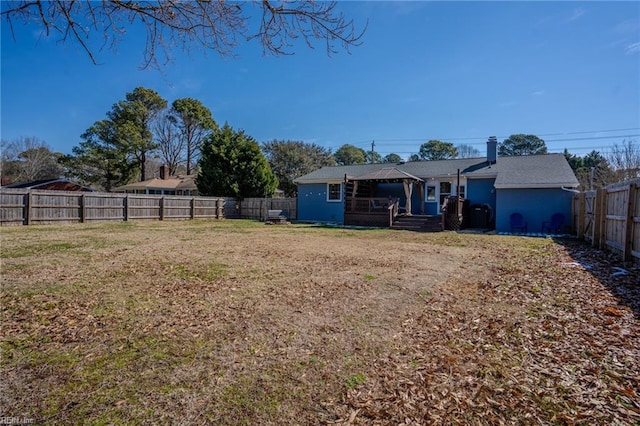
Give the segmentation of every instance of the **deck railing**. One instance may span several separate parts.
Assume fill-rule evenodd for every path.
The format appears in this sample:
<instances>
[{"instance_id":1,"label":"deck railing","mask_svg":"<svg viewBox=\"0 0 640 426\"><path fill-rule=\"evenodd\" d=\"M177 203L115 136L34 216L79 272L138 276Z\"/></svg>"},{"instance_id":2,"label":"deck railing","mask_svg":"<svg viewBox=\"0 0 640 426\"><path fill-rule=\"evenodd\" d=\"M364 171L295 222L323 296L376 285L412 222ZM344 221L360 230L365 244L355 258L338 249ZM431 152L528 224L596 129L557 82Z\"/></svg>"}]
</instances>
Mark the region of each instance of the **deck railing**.
<instances>
[{"instance_id":1,"label":"deck railing","mask_svg":"<svg viewBox=\"0 0 640 426\"><path fill-rule=\"evenodd\" d=\"M398 214L399 208L399 199L395 199L390 203L388 207L389 221L388 226L391 228L395 219Z\"/></svg>"},{"instance_id":2,"label":"deck railing","mask_svg":"<svg viewBox=\"0 0 640 426\"><path fill-rule=\"evenodd\" d=\"M345 211L358 213L381 214L387 214L388 209L393 203L397 201L396 199L385 197L354 197L345 199Z\"/></svg>"},{"instance_id":3,"label":"deck railing","mask_svg":"<svg viewBox=\"0 0 640 426\"><path fill-rule=\"evenodd\" d=\"M398 213L398 199L386 197L349 197L345 199L345 224L351 225L372 226L381 227L390 226Z\"/></svg>"}]
</instances>

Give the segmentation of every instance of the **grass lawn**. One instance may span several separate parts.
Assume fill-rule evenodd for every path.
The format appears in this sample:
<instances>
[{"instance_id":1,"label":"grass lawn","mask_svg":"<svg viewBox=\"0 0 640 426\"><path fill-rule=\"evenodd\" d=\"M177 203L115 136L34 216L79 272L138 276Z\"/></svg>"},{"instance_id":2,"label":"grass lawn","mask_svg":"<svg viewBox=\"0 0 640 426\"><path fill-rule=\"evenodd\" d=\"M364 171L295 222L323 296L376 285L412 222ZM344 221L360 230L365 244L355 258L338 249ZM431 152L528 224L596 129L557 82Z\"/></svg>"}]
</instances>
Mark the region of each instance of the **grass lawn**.
<instances>
[{"instance_id":1,"label":"grass lawn","mask_svg":"<svg viewBox=\"0 0 640 426\"><path fill-rule=\"evenodd\" d=\"M1 349L0 416L33 419L35 424L456 424L639 424L640 416L640 269L570 240L445 233L426 234L385 230L354 230L303 225L271 226L247 220L113 223L1 228Z\"/></svg>"}]
</instances>

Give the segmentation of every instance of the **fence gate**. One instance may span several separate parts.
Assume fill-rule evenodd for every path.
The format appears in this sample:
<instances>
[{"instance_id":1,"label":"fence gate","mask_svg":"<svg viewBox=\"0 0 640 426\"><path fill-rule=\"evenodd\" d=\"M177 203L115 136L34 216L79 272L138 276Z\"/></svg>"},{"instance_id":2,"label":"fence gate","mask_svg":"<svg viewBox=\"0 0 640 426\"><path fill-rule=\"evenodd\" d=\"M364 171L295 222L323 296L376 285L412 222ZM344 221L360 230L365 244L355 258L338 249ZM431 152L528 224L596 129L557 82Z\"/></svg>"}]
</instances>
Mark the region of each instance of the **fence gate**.
<instances>
[{"instance_id":1,"label":"fence gate","mask_svg":"<svg viewBox=\"0 0 640 426\"><path fill-rule=\"evenodd\" d=\"M596 191L588 191L575 196L573 200L574 218L576 224L577 236L590 242L592 246L602 249L608 248L620 253L625 261L635 258L640 259L640 178L636 180L610 185L605 188L601 188Z\"/></svg>"},{"instance_id":2,"label":"fence gate","mask_svg":"<svg viewBox=\"0 0 640 426\"><path fill-rule=\"evenodd\" d=\"M582 233L584 237L588 242L593 243L594 237L594 227L596 212L596 191L589 191L584 194L584 208L585 214L584 225Z\"/></svg>"}]
</instances>

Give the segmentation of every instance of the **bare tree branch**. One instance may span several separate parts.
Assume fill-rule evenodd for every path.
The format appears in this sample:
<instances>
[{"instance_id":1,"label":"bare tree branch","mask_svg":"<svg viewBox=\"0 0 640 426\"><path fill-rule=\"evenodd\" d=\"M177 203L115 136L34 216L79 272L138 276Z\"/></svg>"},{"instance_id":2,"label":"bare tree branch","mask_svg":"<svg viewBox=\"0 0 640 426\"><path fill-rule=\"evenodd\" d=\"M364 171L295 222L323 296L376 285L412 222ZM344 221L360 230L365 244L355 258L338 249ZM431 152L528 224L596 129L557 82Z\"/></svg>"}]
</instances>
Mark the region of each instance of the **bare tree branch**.
<instances>
[{"instance_id":1,"label":"bare tree branch","mask_svg":"<svg viewBox=\"0 0 640 426\"><path fill-rule=\"evenodd\" d=\"M268 52L276 54L287 54L286 48L291 46L291 40L302 36L307 44L312 48L312 39L325 39L327 54L337 53L334 42L338 41L347 52L351 45L359 46L366 27L360 32L356 31L353 20L347 20L344 15L335 10L337 2L316 2L311 0L296 2L282 2L279 7L273 7L270 0L263 0L264 6L262 24L259 32L253 37L260 37L265 48ZM285 7L291 3L294 7Z\"/></svg>"},{"instance_id":2,"label":"bare tree branch","mask_svg":"<svg viewBox=\"0 0 640 426\"><path fill-rule=\"evenodd\" d=\"M103 45L114 49L125 38L127 30L132 25L141 24L146 30L147 35L142 68L160 68L161 64L171 61L173 51L178 48L188 53L195 48L230 56L240 41L258 39L261 43L265 54L283 55L289 54L294 40L302 38L311 48L314 40L324 40L328 54L336 53L340 47L348 51L350 46L360 45L364 30L357 31L353 21L346 19L342 13L336 10L337 2L318 2L311 0L275 2L268 0L256 0L242 3L217 0L179 1L175 0L146 1L120 0L103 0L99 2L84 0L63 1L24 0L4 2L0 16L9 24L14 37L13 22L18 21L40 26L46 35L59 34L61 42L78 43L93 63L98 63L95 54L94 39L102 37ZM253 17L261 15L260 26L253 33L249 28Z\"/></svg>"}]
</instances>

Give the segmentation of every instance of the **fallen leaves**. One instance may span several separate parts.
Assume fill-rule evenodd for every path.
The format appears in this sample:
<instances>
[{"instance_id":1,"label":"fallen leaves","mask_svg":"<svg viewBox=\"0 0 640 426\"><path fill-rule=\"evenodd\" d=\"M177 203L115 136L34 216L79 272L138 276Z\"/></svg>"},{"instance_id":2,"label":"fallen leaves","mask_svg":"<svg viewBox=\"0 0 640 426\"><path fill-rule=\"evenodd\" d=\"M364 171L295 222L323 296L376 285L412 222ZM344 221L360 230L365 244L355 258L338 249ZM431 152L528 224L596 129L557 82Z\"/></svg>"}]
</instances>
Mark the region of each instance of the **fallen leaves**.
<instances>
[{"instance_id":1,"label":"fallen leaves","mask_svg":"<svg viewBox=\"0 0 640 426\"><path fill-rule=\"evenodd\" d=\"M396 347L394 355L378 364L378 377L371 378L360 392L347 392L344 402L346 408L367 407L362 413L361 424L413 424L466 424L558 423L563 424L632 424L640 422L640 343L638 269L637 265L627 282L611 283L612 259L606 254L585 248L578 243L567 241L565 246L554 244L546 248L553 256L542 257L537 250L502 255L495 263L491 277L449 281L445 288L459 292L431 298L420 315L405 324L402 346ZM466 287L478 287L477 299L472 301L464 298ZM576 262L565 261L576 256ZM569 270L568 265L581 267Z\"/></svg>"},{"instance_id":2,"label":"fallen leaves","mask_svg":"<svg viewBox=\"0 0 640 426\"><path fill-rule=\"evenodd\" d=\"M65 251L3 258L2 285L2 412L24 412L41 423L119 423L424 425L429 424L630 424L639 423L640 350L638 266L621 264L612 256L571 241L493 236L315 229L302 226L266 227L248 222L153 223L122 226L102 225L15 229L2 238L18 254L22 244L73 241Z\"/></svg>"}]
</instances>

